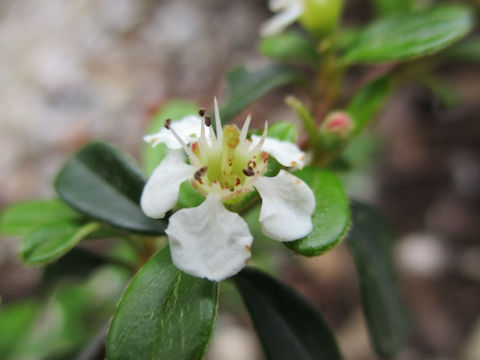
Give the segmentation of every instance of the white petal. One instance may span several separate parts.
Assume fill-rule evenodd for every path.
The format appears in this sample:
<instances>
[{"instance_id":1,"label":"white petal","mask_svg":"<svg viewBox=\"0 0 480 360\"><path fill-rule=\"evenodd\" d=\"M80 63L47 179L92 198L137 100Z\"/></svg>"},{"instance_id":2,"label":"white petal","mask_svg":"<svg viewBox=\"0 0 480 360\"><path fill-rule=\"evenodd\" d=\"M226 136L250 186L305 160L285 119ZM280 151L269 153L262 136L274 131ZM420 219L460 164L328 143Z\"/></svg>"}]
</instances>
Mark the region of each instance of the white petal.
<instances>
[{"instance_id":1,"label":"white petal","mask_svg":"<svg viewBox=\"0 0 480 360\"><path fill-rule=\"evenodd\" d=\"M261 26L260 32L261 36L270 36L279 34L281 32L288 26L294 22L302 15L303 11L303 0L292 0L287 4L283 4L280 2L271 2L270 5L273 9L280 9L284 5L285 10L282 11L275 15Z\"/></svg>"},{"instance_id":2,"label":"white petal","mask_svg":"<svg viewBox=\"0 0 480 360\"><path fill-rule=\"evenodd\" d=\"M174 207L178 199L179 188L182 182L192 177L196 171L195 167L184 162L184 151L176 150L170 152L162 162L156 168L144 187L141 199L141 206L146 215L153 218L163 218L166 212Z\"/></svg>"},{"instance_id":3,"label":"white petal","mask_svg":"<svg viewBox=\"0 0 480 360\"><path fill-rule=\"evenodd\" d=\"M178 121L172 122L171 126L179 136L187 145L198 141L201 131L201 118L194 115L190 115ZM144 140L154 146L158 145L160 143L165 143L169 149L178 149L182 148L181 144L177 140L170 130L162 128L158 133L144 136ZM208 127L206 130L208 136L210 130Z\"/></svg>"},{"instance_id":4,"label":"white petal","mask_svg":"<svg viewBox=\"0 0 480 360\"><path fill-rule=\"evenodd\" d=\"M305 164L306 154L302 151L299 148L296 144L286 141L282 141L272 138L267 137L261 149L274 157L278 162L284 166L290 167L303 168ZM261 139L261 137L257 135L252 135L252 144L250 145L250 149L254 148Z\"/></svg>"},{"instance_id":5,"label":"white petal","mask_svg":"<svg viewBox=\"0 0 480 360\"><path fill-rule=\"evenodd\" d=\"M313 192L303 181L282 169L276 177L266 177L262 176L257 179L255 186L262 198L262 202L259 220L263 231L267 236L280 241L290 241L302 238L311 232L313 228L312 221L312 215L315 209L315 198Z\"/></svg>"},{"instance_id":6,"label":"white petal","mask_svg":"<svg viewBox=\"0 0 480 360\"><path fill-rule=\"evenodd\" d=\"M181 270L197 277L203 277L215 281L219 281L234 275L242 269L250 256L250 247L253 240L246 223L238 214L229 211L224 207L218 194L211 193L201 205L195 208L181 209L170 217L167 231L173 263Z\"/></svg>"}]
</instances>

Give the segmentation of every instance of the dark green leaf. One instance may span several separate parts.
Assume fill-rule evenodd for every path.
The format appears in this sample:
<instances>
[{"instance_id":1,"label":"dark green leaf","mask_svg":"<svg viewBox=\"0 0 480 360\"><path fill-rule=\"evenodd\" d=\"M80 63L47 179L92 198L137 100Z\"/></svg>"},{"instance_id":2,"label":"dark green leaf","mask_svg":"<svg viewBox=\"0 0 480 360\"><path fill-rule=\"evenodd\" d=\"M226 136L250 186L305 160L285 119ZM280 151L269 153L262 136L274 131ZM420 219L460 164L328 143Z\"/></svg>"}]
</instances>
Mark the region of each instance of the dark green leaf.
<instances>
[{"instance_id":1,"label":"dark green leaf","mask_svg":"<svg viewBox=\"0 0 480 360\"><path fill-rule=\"evenodd\" d=\"M410 322L406 308L402 301L392 257L393 236L389 228L373 209L357 202L352 202L352 219L353 227L347 237L347 243L355 261L359 277L363 306L372 342L377 352L383 357L392 358L404 344L408 335Z\"/></svg>"},{"instance_id":2,"label":"dark green leaf","mask_svg":"<svg viewBox=\"0 0 480 360\"><path fill-rule=\"evenodd\" d=\"M25 238L22 242L20 250L21 256L23 261L29 264L43 264L55 260L70 250L80 241L94 231L99 228L100 224L93 222L82 225L79 225L73 222L67 222L65 221L44 225L36 229Z\"/></svg>"},{"instance_id":3,"label":"dark green leaf","mask_svg":"<svg viewBox=\"0 0 480 360\"><path fill-rule=\"evenodd\" d=\"M458 4L451 4L438 6L416 13L404 13L385 18L373 23L361 32L356 42L352 43L350 47L342 57L342 61L349 64L358 63L373 63L406 60L432 54L450 45L461 38L469 32L473 25L473 16L471 11L468 7Z\"/></svg>"},{"instance_id":4,"label":"dark green leaf","mask_svg":"<svg viewBox=\"0 0 480 360\"><path fill-rule=\"evenodd\" d=\"M272 360L335 360L341 358L333 333L314 307L292 289L271 277L258 271L250 269L245 269L233 278L243 298L268 358Z\"/></svg>"},{"instance_id":5,"label":"dark green leaf","mask_svg":"<svg viewBox=\"0 0 480 360\"><path fill-rule=\"evenodd\" d=\"M392 15L396 14L400 12L406 12L411 10L411 0L373 0L374 5L379 13L385 15Z\"/></svg>"},{"instance_id":6,"label":"dark green leaf","mask_svg":"<svg viewBox=\"0 0 480 360\"><path fill-rule=\"evenodd\" d=\"M322 254L336 245L343 239L347 232L350 224L350 219L349 202L342 185L339 179L332 173L326 170L321 170L313 166L308 166L294 174L305 181L310 187L314 193L316 201L316 207L312 219L314 229L308 236L302 239L291 242L286 242L287 247L305 256L314 256Z\"/></svg>"},{"instance_id":7,"label":"dark green leaf","mask_svg":"<svg viewBox=\"0 0 480 360\"><path fill-rule=\"evenodd\" d=\"M195 278L180 272L171 262L168 248L165 248L146 263L134 278L121 299L111 323L107 339L107 359L112 360L149 360L154 359L171 360L194 360L202 358L211 335L216 313L218 284L207 280Z\"/></svg>"},{"instance_id":8,"label":"dark green leaf","mask_svg":"<svg viewBox=\"0 0 480 360\"><path fill-rule=\"evenodd\" d=\"M53 222L73 220L79 219L80 215L74 211L62 201L57 199L50 200L41 200L31 201L15 204L5 210L2 214L0 221L0 233L4 235L15 236L24 236L41 226Z\"/></svg>"},{"instance_id":9,"label":"dark green leaf","mask_svg":"<svg viewBox=\"0 0 480 360\"><path fill-rule=\"evenodd\" d=\"M303 34L297 31L290 31L288 32L284 32L278 35L262 38L260 45L260 51L265 55L271 58L282 62L291 63L298 63L315 64L318 59L318 55L312 42Z\"/></svg>"},{"instance_id":10,"label":"dark green leaf","mask_svg":"<svg viewBox=\"0 0 480 360\"><path fill-rule=\"evenodd\" d=\"M55 182L56 190L65 201L81 212L91 217L120 228L135 232L156 235L164 233L165 221L152 219L144 214L139 205L140 198L145 182L144 176L127 156L119 150L105 143L93 143L84 147L71 158L61 170Z\"/></svg>"},{"instance_id":11,"label":"dark green leaf","mask_svg":"<svg viewBox=\"0 0 480 360\"><path fill-rule=\"evenodd\" d=\"M448 59L451 59L455 61L470 62L468 63L480 64L480 36L477 35L464 40L460 42L447 51L445 55Z\"/></svg>"},{"instance_id":12,"label":"dark green leaf","mask_svg":"<svg viewBox=\"0 0 480 360\"><path fill-rule=\"evenodd\" d=\"M276 65L271 65L255 71L249 71L243 67L238 67L227 74L227 80L229 88L229 96L224 106L221 110L221 119L224 124L231 120L249 105L262 96L276 88L287 84L300 82L304 77L298 71L288 66Z\"/></svg>"},{"instance_id":13,"label":"dark green leaf","mask_svg":"<svg viewBox=\"0 0 480 360\"><path fill-rule=\"evenodd\" d=\"M153 117L151 122L147 130L147 134L151 134L156 133L161 130L164 125L165 120L169 117L173 121L177 121L189 115L197 115L200 106L190 102L182 100L174 100L167 103L159 109ZM151 175L153 171L159 164L167 154L169 150L165 144L160 144L154 147L147 143L144 143L142 149L142 166L147 175Z\"/></svg>"},{"instance_id":14,"label":"dark green leaf","mask_svg":"<svg viewBox=\"0 0 480 360\"><path fill-rule=\"evenodd\" d=\"M0 359L5 360L10 359L10 356L21 346L25 336L30 332L32 324L37 316L39 305L31 301L27 301L10 305L2 308L0 312Z\"/></svg>"},{"instance_id":15,"label":"dark green leaf","mask_svg":"<svg viewBox=\"0 0 480 360\"><path fill-rule=\"evenodd\" d=\"M353 134L355 135L359 134L378 112L390 94L391 87L391 82L389 78L380 78L369 83L359 90L347 106L347 112L352 116L354 123L354 127Z\"/></svg>"}]
</instances>

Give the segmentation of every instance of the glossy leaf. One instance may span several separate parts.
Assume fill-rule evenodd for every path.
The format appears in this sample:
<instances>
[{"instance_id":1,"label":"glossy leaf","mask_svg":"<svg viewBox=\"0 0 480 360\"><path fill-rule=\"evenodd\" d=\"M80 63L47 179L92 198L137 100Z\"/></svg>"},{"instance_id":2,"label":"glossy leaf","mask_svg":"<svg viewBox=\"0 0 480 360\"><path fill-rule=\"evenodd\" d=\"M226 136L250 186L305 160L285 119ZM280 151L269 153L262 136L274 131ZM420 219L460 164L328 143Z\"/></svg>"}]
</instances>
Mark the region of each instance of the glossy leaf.
<instances>
[{"instance_id":1,"label":"glossy leaf","mask_svg":"<svg viewBox=\"0 0 480 360\"><path fill-rule=\"evenodd\" d=\"M347 243L355 261L359 277L363 307L372 343L379 355L391 359L405 343L409 330L409 320L406 308L402 301L394 266L392 255L393 236L389 228L374 210L367 206L356 202L352 202L352 220L353 226L347 237Z\"/></svg>"},{"instance_id":2,"label":"glossy leaf","mask_svg":"<svg viewBox=\"0 0 480 360\"><path fill-rule=\"evenodd\" d=\"M308 166L294 174L306 182L310 187L314 193L316 201L316 207L312 219L314 229L309 235L302 239L290 242L286 242L285 245L292 250L305 256L314 256L319 255L327 251L339 243L345 236L350 224L350 217L349 202L342 185L339 179L332 173L326 170L321 170L312 166Z\"/></svg>"},{"instance_id":3,"label":"glossy leaf","mask_svg":"<svg viewBox=\"0 0 480 360\"><path fill-rule=\"evenodd\" d=\"M163 234L166 222L147 217L140 208L139 201L145 182L144 176L132 161L132 160L119 150L105 143L93 143L86 146L79 151L64 165L55 181L55 187L60 196L75 209L89 216L114 226L134 232L156 235Z\"/></svg>"},{"instance_id":4,"label":"glossy leaf","mask_svg":"<svg viewBox=\"0 0 480 360\"><path fill-rule=\"evenodd\" d=\"M295 291L286 285L263 273L250 269L245 269L233 278L236 286L240 292L249 312L256 330L259 336L268 359L275 360L335 360L341 358L333 333L314 307L303 298Z\"/></svg>"},{"instance_id":5,"label":"glossy leaf","mask_svg":"<svg viewBox=\"0 0 480 360\"><path fill-rule=\"evenodd\" d=\"M171 263L169 249L165 248L153 257L141 268L128 287L119 303L111 323L107 339L107 359L112 360L149 360L154 359L171 360L194 360L202 358L211 335L216 313L218 284L204 279L195 278L181 272Z\"/></svg>"},{"instance_id":6,"label":"glossy leaf","mask_svg":"<svg viewBox=\"0 0 480 360\"><path fill-rule=\"evenodd\" d=\"M281 65L271 65L257 70L250 71L243 67L238 67L227 74L227 80L229 88L229 96L222 109L220 116L223 123L227 123L231 120L249 105L262 96L278 87L288 84L300 82L303 78L302 74L290 67Z\"/></svg>"},{"instance_id":7,"label":"glossy leaf","mask_svg":"<svg viewBox=\"0 0 480 360\"><path fill-rule=\"evenodd\" d=\"M36 229L23 240L20 249L21 257L23 261L29 264L43 264L55 260L70 250L80 241L94 231L98 229L100 225L94 222L88 223L83 225L79 225L73 222L59 222L47 224Z\"/></svg>"},{"instance_id":8,"label":"glossy leaf","mask_svg":"<svg viewBox=\"0 0 480 360\"><path fill-rule=\"evenodd\" d=\"M403 13L376 21L361 32L356 42L353 42L341 59L343 63L373 63L406 60L433 54L457 41L469 32L473 25L473 17L469 8L459 4L438 5L425 11L413 13Z\"/></svg>"},{"instance_id":9,"label":"glossy leaf","mask_svg":"<svg viewBox=\"0 0 480 360\"><path fill-rule=\"evenodd\" d=\"M375 80L369 83L359 90L347 106L347 112L352 116L354 123L354 127L353 134L356 135L360 133L379 111L389 95L390 95L392 86L390 79L384 77Z\"/></svg>"},{"instance_id":10,"label":"glossy leaf","mask_svg":"<svg viewBox=\"0 0 480 360\"><path fill-rule=\"evenodd\" d=\"M80 218L80 214L74 211L62 201L58 199L44 200L29 201L15 204L3 211L0 221L0 234L11 236L24 236L28 234L38 227L54 222L62 221L75 220Z\"/></svg>"},{"instance_id":11,"label":"glossy leaf","mask_svg":"<svg viewBox=\"0 0 480 360\"><path fill-rule=\"evenodd\" d=\"M280 62L293 63L298 63L315 64L318 59L318 55L315 50L313 43L309 40L307 36L297 31L291 31L287 32L284 32L278 35L262 38L260 45L260 51L265 55Z\"/></svg>"},{"instance_id":12,"label":"glossy leaf","mask_svg":"<svg viewBox=\"0 0 480 360\"><path fill-rule=\"evenodd\" d=\"M165 120L169 118L173 121L177 121L189 115L196 115L200 107L193 103L181 100L174 100L167 103L158 110L153 117L148 127L146 134L158 133L164 125ZM147 175L151 175L153 171L159 164L167 154L169 150L165 144L159 144L153 148L149 143L144 143L142 147L142 166Z\"/></svg>"}]
</instances>

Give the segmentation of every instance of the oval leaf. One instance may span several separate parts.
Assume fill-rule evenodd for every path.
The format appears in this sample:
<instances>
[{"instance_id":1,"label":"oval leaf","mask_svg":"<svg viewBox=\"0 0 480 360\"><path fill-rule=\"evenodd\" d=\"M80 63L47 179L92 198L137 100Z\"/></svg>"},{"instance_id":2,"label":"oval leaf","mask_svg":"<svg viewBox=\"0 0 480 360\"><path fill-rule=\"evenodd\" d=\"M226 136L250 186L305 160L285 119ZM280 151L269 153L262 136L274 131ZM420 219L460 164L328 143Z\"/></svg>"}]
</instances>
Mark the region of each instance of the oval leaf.
<instances>
[{"instance_id":1,"label":"oval leaf","mask_svg":"<svg viewBox=\"0 0 480 360\"><path fill-rule=\"evenodd\" d=\"M333 333L312 305L291 288L267 275L253 269L245 269L233 278L236 286L240 292L248 310L268 358L274 360L335 360L341 358Z\"/></svg>"},{"instance_id":2,"label":"oval leaf","mask_svg":"<svg viewBox=\"0 0 480 360\"><path fill-rule=\"evenodd\" d=\"M24 236L30 233L37 228L43 225L64 220L76 220L80 218L80 215L74 211L62 201L57 199L43 200L29 201L15 204L4 211L0 220L0 234L10 236Z\"/></svg>"},{"instance_id":3,"label":"oval leaf","mask_svg":"<svg viewBox=\"0 0 480 360\"><path fill-rule=\"evenodd\" d=\"M281 86L291 83L299 82L303 79L303 75L292 67L280 65L271 65L260 69L249 72L245 67L238 67L227 74L227 81L229 89L229 96L223 108L221 109L220 116L223 123L227 123L249 105L262 96L274 89Z\"/></svg>"},{"instance_id":4,"label":"oval leaf","mask_svg":"<svg viewBox=\"0 0 480 360\"><path fill-rule=\"evenodd\" d=\"M22 260L30 264L43 264L55 260L70 250L79 242L89 234L96 230L101 226L97 223L92 222L81 226L72 222L58 222L42 226L36 229L23 240L20 250Z\"/></svg>"},{"instance_id":5,"label":"oval leaf","mask_svg":"<svg viewBox=\"0 0 480 360\"><path fill-rule=\"evenodd\" d=\"M316 207L312 219L314 229L308 236L302 239L284 243L289 248L305 256L314 256L322 254L336 245L343 239L349 227L350 219L349 202L342 185L339 179L332 173L328 171L319 169L312 166L308 166L294 174L305 181L310 187L314 193L316 201Z\"/></svg>"},{"instance_id":6,"label":"oval leaf","mask_svg":"<svg viewBox=\"0 0 480 360\"><path fill-rule=\"evenodd\" d=\"M377 213L369 207L357 202L352 202L352 217L353 227L347 237L347 243L352 254L358 271L363 307L372 343L378 354L387 358L393 357L405 342L408 335L410 324L407 311L401 299L397 278L394 267L391 250L393 239L391 231Z\"/></svg>"},{"instance_id":7,"label":"oval leaf","mask_svg":"<svg viewBox=\"0 0 480 360\"><path fill-rule=\"evenodd\" d=\"M260 45L260 51L265 55L271 58L282 62L293 63L299 63L314 64L318 61L318 56L312 43L306 36L296 31L291 31L289 32L285 32L278 35L262 38Z\"/></svg>"},{"instance_id":8,"label":"oval leaf","mask_svg":"<svg viewBox=\"0 0 480 360\"><path fill-rule=\"evenodd\" d=\"M105 143L93 143L86 146L79 151L65 164L56 178L55 187L58 193L66 202L79 211L89 216L117 227L135 232L155 235L164 234L165 222L147 217L140 208L139 203L145 180L142 174L130 159L119 150Z\"/></svg>"},{"instance_id":9,"label":"oval leaf","mask_svg":"<svg viewBox=\"0 0 480 360\"><path fill-rule=\"evenodd\" d=\"M360 35L343 56L342 61L349 64L356 63L371 63L406 60L435 53L458 40L470 31L473 25L473 17L469 7L450 4L431 8L425 11L414 13L404 13L389 17L375 22L362 31Z\"/></svg>"},{"instance_id":10,"label":"oval leaf","mask_svg":"<svg viewBox=\"0 0 480 360\"><path fill-rule=\"evenodd\" d=\"M112 360L149 360L153 359L172 360L194 360L202 358L211 335L216 313L218 284L204 279L195 278L179 271L171 262L168 248L165 248L147 262L133 279L119 303L111 323L107 339L107 359Z\"/></svg>"}]
</instances>

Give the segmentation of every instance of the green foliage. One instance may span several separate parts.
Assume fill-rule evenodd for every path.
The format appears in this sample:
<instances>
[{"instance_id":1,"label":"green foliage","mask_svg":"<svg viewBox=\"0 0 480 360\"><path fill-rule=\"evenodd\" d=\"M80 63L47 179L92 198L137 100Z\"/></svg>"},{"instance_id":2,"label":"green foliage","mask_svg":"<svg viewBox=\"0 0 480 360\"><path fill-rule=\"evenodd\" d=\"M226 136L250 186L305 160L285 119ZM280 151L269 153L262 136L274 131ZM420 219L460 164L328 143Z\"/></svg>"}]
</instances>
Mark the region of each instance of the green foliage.
<instances>
[{"instance_id":1,"label":"green foliage","mask_svg":"<svg viewBox=\"0 0 480 360\"><path fill-rule=\"evenodd\" d=\"M61 222L51 223L37 228L33 231L22 241L20 251L22 260L29 264L42 264L53 261L73 248L80 241L94 231L99 228L100 224L92 222L82 225L72 222L63 221Z\"/></svg>"},{"instance_id":2,"label":"green foliage","mask_svg":"<svg viewBox=\"0 0 480 360\"><path fill-rule=\"evenodd\" d=\"M346 110L352 117L354 124L353 135L358 135L367 125L373 118L380 109L390 94L392 86L390 78L383 77L370 82L357 92L348 105Z\"/></svg>"},{"instance_id":3,"label":"green foliage","mask_svg":"<svg viewBox=\"0 0 480 360\"><path fill-rule=\"evenodd\" d=\"M372 342L378 354L386 358L393 358L405 342L409 332L410 324L407 311L402 301L394 266L392 255L393 235L385 223L372 208L357 202L352 202L352 220L353 226L347 238L347 243L355 261L359 277L363 307Z\"/></svg>"},{"instance_id":4,"label":"green foliage","mask_svg":"<svg viewBox=\"0 0 480 360\"><path fill-rule=\"evenodd\" d=\"M15 204L3 211L0 221L0 234L10 236L25 236L37 228L52 223L62 221L74 221L80 219L80 215L74 211L62 201L57 199L51 200L38 200L19 203Z\"/></svg>"},{"instance_id":5,"label":"green foliage","mask_svg":"<svg viewBox=\"0 0 480 360\"><path fill-rule=\"evenodd\" d=\"M169 249L165 248L149 260L140 270L134 278L121 299L111 323L107 339L107 356L109 360L134 360L155 359L193 360L202 358L211 335L216 313L218 284L207 280L195 278L181 272L171 263Z\"/></svg>"},{"instance_id":6,"label":"green foliage","mask_svg":"<svg viewBox=\"0 0 480 360\"><path fill-rule=\"evenodd\" d=\"M316 199L316 207L312 218L313 226L313 231L303 239L285 243L288 248L305 256L314 256L322 254L336 245L343 239L350 225L350 217L349 202L341 183L334 174L326 170L322 170L312 166L308 166L294 174L305 181L313 191Z\"/></svg>"},{"instance_id":7,"label":"green foliage","mask_svg":"<svg viewBox=\"0 0 480 360\"><path fill-rule=\"evenodd\" d=\"M144 176L132 161L132 160L119 150L105 143L91 143L78 151L62 168L55 181L55 187L59 195L74 208L90 217L107 223L113 226L133 232L157 235L163 234L165 226L165 221L151 219L144 214L139 205L140 198L145 182Z\"/></svg>"},{"instance_id":8,"label":"green foliage","mask_svg":"<svg viewBox=\"0 0 480 360\"><path fill-rule=\"evenodd\" d=\"M476 64L480 64L480 36L476 35L463 40L451 48L446 52L445 56L449 59L456 61L466 62Z\"/></svg>"},{"instance_id":9,"label":"green foliage","mask_svg":"<svg viewBox=\"0 0 480 360\"><path fill-rule=\"evenodd\" d=\"M268 137L275 138L282 141L287 141L295 143L298 137L298 131L296 127L292 123L288 122L280 121L282 122L277 122L270 126L267 133Z\"/></svg>"},{"instance_id":10,"label":"green foliage","mask_svg":"<svg viewBox=\"0 0 480 360\"><path fill-rule=\"evenodd\" d=\"M346 51L341 60L344 64L365 63L373 63L408 60L435 53L460 39L470 31L473 25L473 16L470 8L460 4L438 5L425 11L413 13L402 13L381 19L367 26L359 35L357 39Z\"/></svg>"},{"instance_id":11,"label":"green foliage","mask_svg":"<svg viewBox=\"0 0 480 360\"><path fill-rule=\"evenodd\" d=\"M249 312L268 359L277 360L309 360L313 359L320 360L335 360L341 358L336 342L331 330L312 305L291 288L269 276L253 269L245 269L233 278Z\"/></svg>"},{"instance_id":12,"label":"green foliage","mask_svg":"<svg viewBox=\"0 0 480 360\"><path fill-rule=\"evenodd\" d=\"M177 121L189 115L197 115L200 107L193 103L182 100L173 100L162 106L154 115L148 127L146 134L152 134L158 132L163 128L165 120L169 118L173 121ZM149 143L144 143L142 146L141 159L142 157L142 166L147 175L151 175L153 171L165 157L168 153L169 150L165 144L159 144L153 148Z\"/></svg>"},{"instance_id":13,"label":"green foliage","mask_svg":"<svg viewBox=\"0 0 480 360\"><path fill-rule=\"evenodd\" d=\"M297 63L315 65L318 61L319 57L311 40L305 35L297 31L290 31L261 39L260 46L260 51L265 55L277 61L288 63Z\"/></svg>"},{"instance_id":14,"label":"green foliage","mask_svg":"<svg viewBox=\"0 0 480 360\"><path fill-rule=\"evenodd\" d=\"M377 10L377 12L383 15L391 15L403 12L409 12L412 8L412 0L372 0Z\"/></svg>"},{"instance_id":15,"label":"green foliage","mask_svg":"<svg viewBox=\"0 0 480 360\"><path fill-rule=\"evenodd\" d=\"M228 98L220 112L221 119L223 123L227 123L253 102L262 96L274 89L281 86L292 83L297 83L303 80L303 75L299 72L291 67L280 65L271 65L254 71L249 71L244 67L238 67L227 74L227 80L229 88L229 94Z\"/></svg>"}]
</instances>

